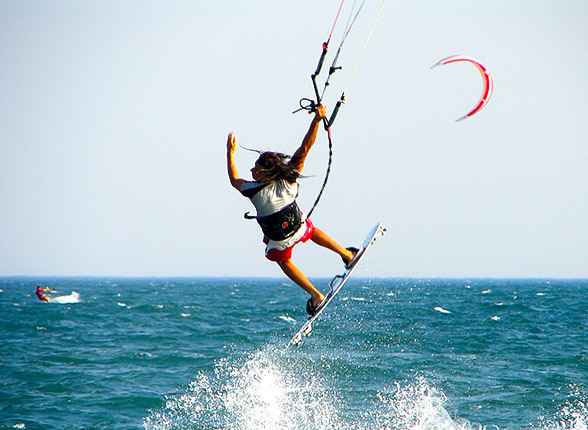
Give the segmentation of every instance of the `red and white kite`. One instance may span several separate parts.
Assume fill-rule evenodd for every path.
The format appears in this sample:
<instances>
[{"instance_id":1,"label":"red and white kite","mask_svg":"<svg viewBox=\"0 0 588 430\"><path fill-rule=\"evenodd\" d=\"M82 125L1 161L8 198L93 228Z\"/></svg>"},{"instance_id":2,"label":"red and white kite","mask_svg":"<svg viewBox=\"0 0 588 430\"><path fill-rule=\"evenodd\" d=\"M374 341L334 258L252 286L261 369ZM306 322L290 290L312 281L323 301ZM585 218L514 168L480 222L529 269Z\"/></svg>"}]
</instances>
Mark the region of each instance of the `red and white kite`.
<instances>
[{"instance_id":1,"label":"red and white kite","mask_svg":"<svg viewBox=\"0 0 588 430\"><path fill-rule=\"evenodd\" d=\"M486 67L479 62L479 61L472 57L464 55L454 55L445 58L436 63L432 68L442 65L450 64L451 63L465 61L474 64L480 72L483 78L484 86L482 94L480 99L473 109L465 115L457 119L456 121L460 121L473 115L482 109L488 102L492 94L493 88L493 81L491 76Z\"/></svg>"}]
</instances>

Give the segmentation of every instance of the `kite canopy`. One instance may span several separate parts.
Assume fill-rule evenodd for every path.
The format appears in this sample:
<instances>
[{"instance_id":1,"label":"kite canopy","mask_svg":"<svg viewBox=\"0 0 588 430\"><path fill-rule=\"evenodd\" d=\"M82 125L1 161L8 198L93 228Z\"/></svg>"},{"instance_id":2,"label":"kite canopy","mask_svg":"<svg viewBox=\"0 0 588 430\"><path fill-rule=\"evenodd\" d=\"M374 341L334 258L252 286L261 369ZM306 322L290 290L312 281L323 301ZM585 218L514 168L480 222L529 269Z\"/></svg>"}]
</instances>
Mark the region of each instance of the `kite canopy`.
<instances>
[{"instance_id":1,"label":"kite canopy","mask_svg":"<svg viewBox=\"0 0 588 430\"><path fill-rule=\"evenodd\" d=\"M478 102L470 112L455 121L460 121L475 114L483 108L488 102L492 94L493 88L493 81L491 76L486 67L475 58L465 55L460 54L447 57L441 60L431 68L452 63L465 61L474 64L478 69L482 75L484 86L482 94Z\"/></svg>"}]
</instances>

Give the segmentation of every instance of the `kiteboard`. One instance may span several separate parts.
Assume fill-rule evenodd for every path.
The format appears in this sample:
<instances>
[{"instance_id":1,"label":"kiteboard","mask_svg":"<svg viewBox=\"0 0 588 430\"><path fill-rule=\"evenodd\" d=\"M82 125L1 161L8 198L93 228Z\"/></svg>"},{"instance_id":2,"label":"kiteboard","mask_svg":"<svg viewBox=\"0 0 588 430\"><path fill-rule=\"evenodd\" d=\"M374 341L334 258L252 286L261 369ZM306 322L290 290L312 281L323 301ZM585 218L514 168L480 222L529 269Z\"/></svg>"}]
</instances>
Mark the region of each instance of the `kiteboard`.
<instances>
[{"instance_id":1,"label":"kiteboard","mask_svg":"<svg viewBox=\"0 0 588 430\"><path fill-rule=\"evenodd\" d=\"M302 340L303 336L307 336L311 334L312 330L312 325L344 285L357 267L365 255L367 251L379 236L385 235L386 229L379 223L373 227L364 242L362 247L360 248L352 266L345 270L343 274L335 276L329 283L329 290L323 302L314 315L309 317L305 323L292 338L289 343L289 345L298 345Z\"/></svg>"}]
</instances>

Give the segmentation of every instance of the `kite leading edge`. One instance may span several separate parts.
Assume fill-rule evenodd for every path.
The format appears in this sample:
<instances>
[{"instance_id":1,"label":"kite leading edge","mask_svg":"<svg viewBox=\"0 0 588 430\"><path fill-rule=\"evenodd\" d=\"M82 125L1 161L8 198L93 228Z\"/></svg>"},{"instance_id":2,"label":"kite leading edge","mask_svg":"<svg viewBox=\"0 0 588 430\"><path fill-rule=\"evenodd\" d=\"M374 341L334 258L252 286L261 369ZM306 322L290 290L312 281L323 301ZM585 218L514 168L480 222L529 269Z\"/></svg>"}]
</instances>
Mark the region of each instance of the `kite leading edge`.
<instances>
[{"instance_id":1,"label":"kite leading edge","mask_svg":"<svg viewBox=\"0 0 588 430\"><path fill-rule=\"evenodd\" d=\"M471 111L456 120L457 122L472 116L482 109L488 102L492 94L493 88L493 81L491 76L486 67L475 58L465 55L459 54L461 55L452 55L441 60L433 66L431 68L456 62L468 62L475 65L482 75L484 85L482 94L478 102Z\"/></svg>"}]
</instances>

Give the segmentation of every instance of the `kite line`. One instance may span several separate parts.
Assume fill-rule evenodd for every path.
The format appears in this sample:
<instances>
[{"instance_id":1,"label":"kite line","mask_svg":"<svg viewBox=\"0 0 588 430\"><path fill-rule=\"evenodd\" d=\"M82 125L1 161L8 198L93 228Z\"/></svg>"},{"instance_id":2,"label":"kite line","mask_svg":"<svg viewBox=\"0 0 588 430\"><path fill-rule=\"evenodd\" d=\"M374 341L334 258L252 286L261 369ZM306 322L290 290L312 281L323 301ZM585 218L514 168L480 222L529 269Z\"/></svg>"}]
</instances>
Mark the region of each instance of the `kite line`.
<instances>
[{"instance_id":1,"label":"kite line","mask_svg":"<svg viewBox=\"0 0 588 430\"><path fill-rule=\"evenodd\" d=\"M308 98L302 98L299 103L300 107L292 113L294 113L304 110L314 112L321 103L327 88L330 84L330 78L336 71L342 69L337 63L344 44L364 5L367 0L362 0L360 4L355 0L352 7L342 38L324 84L322 92L320 92L316 81L321 72L326 57L328 52L328 47L339 19L343 6L345 0L341 0L337 13L327 40L322 45L322 51L315 71L311 76L313 87L315 94L315 100ZM337 102L329 118L323 118L323 124L328 136L328 140L329 158L325 176L320 190L314 203L306 216L308 219L316 207L322 196L327 184L331 169L333 154L333 144L331 128L335 120L341 106L346 101L345 94L351 82L381 15L385 4L387 0L383 0L371 27L366 39L345 86L341 96Z\"/></svg>"}]
</instances>

